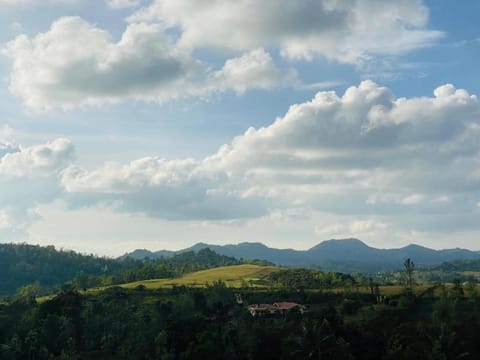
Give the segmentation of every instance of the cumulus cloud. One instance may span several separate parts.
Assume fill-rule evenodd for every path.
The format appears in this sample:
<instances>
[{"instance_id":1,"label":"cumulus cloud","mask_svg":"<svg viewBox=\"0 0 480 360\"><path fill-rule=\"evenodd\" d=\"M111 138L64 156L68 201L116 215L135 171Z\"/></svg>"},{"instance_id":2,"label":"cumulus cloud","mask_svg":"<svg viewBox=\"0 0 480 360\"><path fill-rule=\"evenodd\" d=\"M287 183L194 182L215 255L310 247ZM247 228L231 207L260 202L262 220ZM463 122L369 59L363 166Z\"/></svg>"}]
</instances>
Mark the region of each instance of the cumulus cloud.
<instances>
[{"instance_id":1,"label":"cumulus cloud","mask_svg":"<svg viewBox=\"0 0 480 360\"><path fill-rule=\"evenodd\" d=\"M241 198L228 189L226 174L220 171L203 171L200 163L192 159L180 160L167 160L159 158L143 158L124 165L116 163L107 163L103 167L90 171L74 166L68 167L63 173L61 180L65 190L72 194L80 194L80 197L73 198L74 203L85 196L90 200L116 203L119 209L132 212L146 213L151 216L175 220L199 219L206 220L217 220L260 216L266 213L266 208L262 201L257 198Z\"/></svg>"},{"instance_id":2,"label":"cumulus cloud","mask_svg":"<svg viewBox=\"0 0 480 360\"><path fill-rule=\"evenodd\" d=\"M4 52L14 60L13 71L11 77L11 91L22 99L27 107L35 109L58 107L69 108L79 105L88 105L117 101L122 98L135 98L143 95L146 100L151 100L178 96L178 89L202 72L202 67L187 54L176 49L162 32L158 25L134 24L128 27L119 42L115 43L111 41L109 33L92 25L77 17L65 17L54 22L50 30L31 39L24 35L18 37L8 44Z\"/></svg>"},{"instance_id":3,"label":"cumulus cloud","mask_svg":"<svg viewBox=\"0 0 480 360\"><path fill-rule=\"evenodd\" d=\"M232 173L237 168L248 167L250 175L256 171L263 172L267 170L279 173L287 169L293 181L295 171L300 171L300 176L306 178L303 170L308 171L313 181L328 180L332 177L342 178L350 182L368 178L373 187L389 180L389 176L396 176L396 171L419 165L444 166L444 160L452 161L458 156L473 157L477 152L479 104L477 98L464 90L458 90L448 85L437 88L434 97L410 98L395 98L391 91L370 81L364 81L357 87L349 87L341 97L333 92L319 92L312 101L292 106L286 114L267 127L257 129L251 128L228 145L223 146L218 152L207 160L208 165L214 167L228 167ZM455 166L462 166L459 161ZM389 170L385 175L382 170Z\"/></svg>"},{"instance_id":4,"label":"cumulus cloud","mask_svg":"<svg viewBox=\"0 0 480 360\"><path fill-rule=\"evenodd\" d=\"M348 63L356 63L372 55L396 55L434 43L443 33L428 29L428 9L418 0L397 1L393 0L342 0L338 1L324 0L303 0L294 2L287 0L266 0L254 3L248 0L230 0L222 1L210 0L199 2L195 0L156 0L151 5L136 12L128 19L132 22L147 21L159 21L167 28L179 28L181 32L180 45L187 47L213 47L244 51L258 47L277 46L284 57L292 59L311 59L317 55Z\"/></svg>"},{"instance_id":5,"label":"cumulus cloud","mask_svg":"<svg viewBox=\"0 0 480 360\"><path fill-rule=\"evenodd\" d=\"M390 90L371 81L365 81L357 86L350 87L341 95L328 91L319 92L312 100L291 106L285 115L276 119L271 125L257 129L251 128L228 144L224 145L214 154L201 160L167 160L148 158L125 164L110 163L92 170L70 166L62 175L63 188L71 195L91 201L119 200L124 211L142 212L162 218L189 219L227 219L268 216L293 210L305 217L318 212L354 218L346 229L349 233L383 231L390 222L381 217L395 216L398 226L428 229L476 228L479 209L477 205L480 194L479 159L480 129L480 105L476 96L450 85L439 86L431 97L397 98ZM358 220L359 215L371 217Z\"/></svg>"},{"instance_id":6,"label":"cumulus cloud","mask_svg":"<svg viewBox=\"0 0 480 360\"><path fill-rule=\"evenodd\" d=\"M279 86L291 86L299 82L296 71L292 69L286 71L282 70L275 65L269 53L262 49L256 49L242 55L239 57L230 59L226 61L222 69L214 73L210 80L210 86L217 90L226 90L231 89L241 94L247 90L252 88L261 89L269 89Z\"/></svg>"},{"instance_id":7,"label":"cumulus cloud","mask_svg":"<svg viewBox=\"0 0 480 360\"><path fill-rule=\"evenodd\" d=\"M275 66L270 56L263 50L257 50L237 58L228 60L223 68L216 72L212 71L207 65L193 58L189 52L177 46L158 24L135 23L128 26L118 42L112 41L110 34L78 17L64 17L54 22L49 30L32 38L22 35L7 44L2 53L13 59L13 68L10 80L10 90L21 99L26 107L33 110L46 110L54 108L70 109L77 106L113 103L128 99L158 102L190 96L207 96L210 92L232 90L240 93L250 88L269 88L286 84L296 77L293 71L286 71L284 75L281 70Z\"/></svg>"},{"instance_id":8,"label":"cumulus cloud","mask_svg":"<svg viewBox=\"0 0 480 360\"><path fill-rule=\"evenodd\" d=\"M7 177L45 176L50 175L62 169L73 160L74 151L73 144L67 139L57 139L46 144L27 147L20 147L18 151L14 152L9 152L0 158L0 175Z\"/></svg>"},{"instance_id":9,"label":"cumulus cloud","mask_svg":"<svg viewBox=\"0 0 480 360\"><path fill-rule=\"evenodd\" d=\"M59 182L60 172L74 160L74 146L69 140L60 138L41 144L29 146L8 146L0 150L0 231L0 241L11 241L15 239L11 236L20 236L22 232L37 216L29 211L30 209L40 203L48 203L61 196L63 192ZM14 140L9 135L10 143L15 144ZM8 129L7 133L12 134L14 130Z\"/></svg>"}]
</instances>

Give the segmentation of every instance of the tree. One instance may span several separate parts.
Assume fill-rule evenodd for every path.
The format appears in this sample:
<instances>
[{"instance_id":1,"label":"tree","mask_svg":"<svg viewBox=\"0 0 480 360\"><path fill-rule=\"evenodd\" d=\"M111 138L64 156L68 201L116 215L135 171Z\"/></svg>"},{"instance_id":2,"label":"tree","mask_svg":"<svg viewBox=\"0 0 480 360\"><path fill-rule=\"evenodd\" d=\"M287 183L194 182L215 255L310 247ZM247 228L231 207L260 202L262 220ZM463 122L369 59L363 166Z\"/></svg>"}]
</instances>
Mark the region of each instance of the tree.
<instances>
[{"instance_id":1,"label":"tree","mask_svg":"<svg viewBox=\"0 0 480 360\"><path fill-rule=\"evenodd\" d=\"M409 258L407 258L404 263L405 273L405 281L406 291L411 292L413 288L414 282L414 276L413 278L414 272L414 265L413 261Z\"/></svg>"},{"instance_id":2,"label":"tree","mask_svg":"<svg viewBox=\"0 0 480 360\"><path fill-rule=\"evenodd\" d=\"M37 281L33 283L22 287L17 290L17 297L27 299L32 297L34 298L40 295L40 294L42 290L40 283Z\"/></svg>"}]
</instances>

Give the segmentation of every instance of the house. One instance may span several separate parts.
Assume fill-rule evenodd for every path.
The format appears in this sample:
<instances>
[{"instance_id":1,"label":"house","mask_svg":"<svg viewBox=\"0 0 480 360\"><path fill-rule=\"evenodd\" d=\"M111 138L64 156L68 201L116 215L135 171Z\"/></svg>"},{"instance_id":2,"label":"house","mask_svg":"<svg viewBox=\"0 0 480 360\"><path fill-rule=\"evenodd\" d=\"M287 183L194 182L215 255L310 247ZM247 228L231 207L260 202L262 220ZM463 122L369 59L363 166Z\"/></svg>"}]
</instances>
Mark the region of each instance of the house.
<instances>
[{"instance_id":1,"label":"house","mask_svg":"<svg viewBox=\"0 0 480 360\"><path fill-rule=\"evenodd\" d=\"M271 304L252 304L247 307L251 315L254 316L270 315L281 314L283 315L292 310L296 310L303 314L305 311L305 306L297 303L291 302L278 302Z\"/></svg>"}]
</instances>

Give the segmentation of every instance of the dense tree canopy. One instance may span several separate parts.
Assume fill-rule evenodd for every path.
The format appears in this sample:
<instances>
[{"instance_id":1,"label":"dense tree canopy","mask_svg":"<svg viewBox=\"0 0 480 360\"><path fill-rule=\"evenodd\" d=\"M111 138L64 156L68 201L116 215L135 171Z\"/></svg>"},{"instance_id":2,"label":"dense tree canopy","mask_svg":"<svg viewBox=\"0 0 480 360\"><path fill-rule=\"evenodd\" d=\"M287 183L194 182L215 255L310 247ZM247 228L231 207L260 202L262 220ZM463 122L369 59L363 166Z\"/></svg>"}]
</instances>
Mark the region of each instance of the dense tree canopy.
<instances>
[{"instance_id":1,"label":"dense tree canopy","mask_svg":"<svg viewBox=\"0 0 480 360\"><path fill-rule=\"evenodd\" d=\"M0 297L12 295L18 292L40 293L53 290L59 290L61 286L80 289L103 285L119 284L133 281L157 278L166 278L180 275L189 272L221 266L242 264L242 262L234 258L217 254L209 249L203 249L197 252L192 251L179 254L172 257L153 260L114 259L79 254L72 251L58 251L52 246L45 247L22 244L0 244Z\"/></svg>"},{"instance_id":2,"label":"dense tree canopy","mask_svg":"<svg viewBox=\"0 0 480 360\"><path fill-rule=\"evenodd\" d=\"M28 299L18 300L0 305L0 359L261 359L480 359L480 299L474 293L467 296L457 290L440 287L436 296L418 296L410 294L393 297L387 304L378 305L374 296L351 293L347 298L342 294L315 292L304 292L292 289L261 291L253 289L232 289L219 282L203 289L178 287L172 289L148 290L141 287L129 290L113 287L94 295L82 295L74 291L63 292L53 299L40 304ZM248 303L270 303L283 300L302 303L308 307L305 313L294 311L254 317L247 310Z\"/></svg>"}]
</instances>

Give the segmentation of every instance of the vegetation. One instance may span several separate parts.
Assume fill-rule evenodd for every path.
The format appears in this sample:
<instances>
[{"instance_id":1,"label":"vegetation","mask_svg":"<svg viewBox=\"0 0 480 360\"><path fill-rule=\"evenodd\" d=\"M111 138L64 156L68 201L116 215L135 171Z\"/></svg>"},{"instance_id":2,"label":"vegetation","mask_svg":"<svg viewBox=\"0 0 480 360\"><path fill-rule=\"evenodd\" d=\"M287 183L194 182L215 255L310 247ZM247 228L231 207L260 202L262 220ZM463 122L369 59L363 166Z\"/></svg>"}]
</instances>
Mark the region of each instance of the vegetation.
<instances>
[{"instance_id":1,"label":"vegetation","mask_svg":"<svg viewBox=\"0 0 480 360\"><path fill-rule=\"evenodd\" d=\"M242 265L230 266L215 268L187 274L177 278L139 281L122 285L122 287L129 288L133 288L142 285L147 288L154 289L177 286L200 287L205 287L219 281L229 287L240 288L238 287L263 286L267 284L265 280L268 275L273 272L279 272L279 268L274 266L265 266L250 264L244 264Z\"/></svg>"},{"instance_id":2,"label":"vegetation","mask_svg":"<svg viewBox=\"0 0 480 360\"><path fill-rule=\"evenodd\" d=\"M177 277L190 272L217 267L247 263L234 258L217 254L209 249L203 249L197 252L192 251L181 253L169 258L136 260L127 258L118 260L88 255L79 254L72 251L58 251L52 246L44 247L21 244L0 244L0 296L11 296L15 294L22 296L37 295L69 289L79 289L120 284L141 280ZM251 261L248 263L261 264L269 264L268 262Z\"/></svg>"},{"instance_id":3,"label":"vegetation","mask_svg":"<svg viewBox=\"0 0 480 360\"><path fill-rule=\"evenodd\" d=\"M411 292L413 288L414 282L414 265L413 261L409 258L407 258L404 263L405 273L405 284L407 291Z\"/></svg>"},{"instance_id":4,"label":"vegetation","mask_svg":"<svg viewBox=\"0 0 480 360\"><path fill-rule=\"evenodd\" d=\"M24 244L0 244L0 267L2 270L0 273L0 296L5 296L14 294L21 287L36 284L46 288L60 286L75 276L82 274L101 275L109 275L127 268L131 266L131 262L119 262L111 259L101 258L91 255L83 255L70 251L58 251L52 246L43 247Z\"/></svg>"},{"instance_id":5,"label":"vegetation","mask_svg":"<svg viewBox=\"0 0 480 360\"><path fill-rule=\"evenodd\" d=\"M202 288L178 286L153 290L140 286L129 289L113 287L94 294L80 294L74 291L63 292L51 300L40 304L30 299L15 300L0 305L0 359L9 359L268 359L480 359L480 348L477 338L480 328L480 299L475 291L470 292L461 285L457 288L436 287L420 295L406 294L389 297L384 301L372 295L359 293L341 294L319 291L307 292L296 289L271 289L267 291L254 288L232 289L219 281ZM254 317L248 312L247 304L272 303L277 301L290 301L305 305L307 309L303 314L297 311Z\"/></svg>"},{"instance_id":6,"label":"vegetation","mask_svg":"<svg viewBox=\"0 0 480 360\"><path fill-rule=\"evenodd\" d=\"M428 273L454 274L475 273L476 261L447 263L435 268L416 268L410 258L405 261L403 271L370 275L320 271L315 269L286 268L260 262L248 263L204 249L176 254L168 258L135 260L129 259L113 260L26 245L0 245L2 266L7 270L0 275L9 285L28 282L17 290L15 297L5 298L0 302L0 359L335 359L480 359L480 298L477 284L456 277L448 284L422 282ZM276 304L286 304L289 310L259 312L250 312L249 304ZM57 294L39 298L45 291L46 284L58 289ZM8 281L18 271L18 278Z\"/></svg>"}]
</instances>

